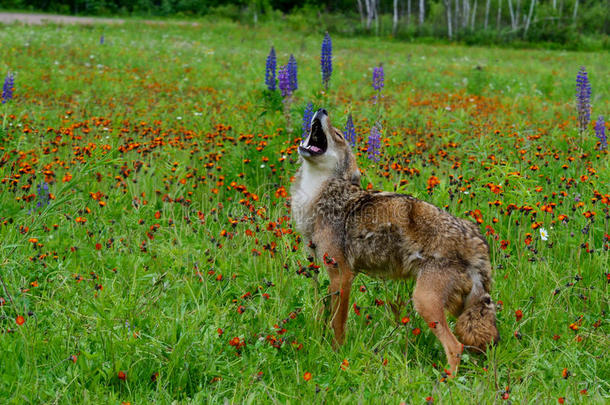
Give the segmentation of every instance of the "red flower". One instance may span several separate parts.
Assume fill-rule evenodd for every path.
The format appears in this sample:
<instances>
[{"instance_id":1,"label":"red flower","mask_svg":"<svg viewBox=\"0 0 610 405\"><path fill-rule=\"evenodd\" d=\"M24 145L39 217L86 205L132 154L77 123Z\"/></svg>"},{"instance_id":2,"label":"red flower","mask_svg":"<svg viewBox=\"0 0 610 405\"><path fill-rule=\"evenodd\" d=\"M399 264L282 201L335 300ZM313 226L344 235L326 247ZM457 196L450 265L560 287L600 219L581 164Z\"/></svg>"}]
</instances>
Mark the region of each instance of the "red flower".
<instances>
[{"instance_id":1,"label":"red flower","mask_svg":"<svg viewBox=\"0 0 610 405\"><path fill-rule=\"evenodd\" d=\"M401 320L402 324L408 324L406 323L410 322L410 318L408 317L403 317Z\"/></svg>"},{"instance_id":2,"label":"red flower","mask_svg":"<svg viewBox=\"0 0 610 405\"><path fill-rule=\"evenodd\" d=\"M100 249L101 251L102 245L100 243L96 243L95 248L95 249L99 251Z\"/></svg>"},{"instance_id":3,"label":"red flower","mask_svg":"<svg viewBox=\"0 0 610 405\"><path fill-rule=\"evenodd\" d=\"M416 328L412 331L413 335L415 335L416 336L420 334L421 333L421 329L420 328Z\"/></svg>"},{"instance_id":4,"label":"red flower","mask_svg":"<svg viewBox=\"0 0 610 405\"><path fill-rule=\"evenodd\" d=\"M16 323L20 326L24 324L25 322L25 318L23 316L19 315L16 319Z\"/></svg>"},{"instance_id":5,"label":"red flower","mask_svg":"<svg viewBox=\"0 0 610 405\"><path fill-rule=\"evenodd\" d=\"M119 370L118 375L119 380L125 381L126 380L126 376L125 372L121 371L120 372Z\"/></svg>"},{"instance_id":6,"label":"red flower","mask_svg":"<svg viewBox=\"0 0 610 405\"><path fill-rule=\"evenodd\" d=\"M516 320L517 322L521 320L523 316L523 312L519 309L520 310L516 310L515 313Z\"/></svg>"},{"instance_id":7,"label":"red flower","mask_svg":"<svg viewBox=\"0 0 610 405\"><path fill-rule=\"evenodd\" d=\"M310 380L312 376L310 372L305 372L303 376L303 378L305 381L309 381Z\"/></svg>"}]
</instances>

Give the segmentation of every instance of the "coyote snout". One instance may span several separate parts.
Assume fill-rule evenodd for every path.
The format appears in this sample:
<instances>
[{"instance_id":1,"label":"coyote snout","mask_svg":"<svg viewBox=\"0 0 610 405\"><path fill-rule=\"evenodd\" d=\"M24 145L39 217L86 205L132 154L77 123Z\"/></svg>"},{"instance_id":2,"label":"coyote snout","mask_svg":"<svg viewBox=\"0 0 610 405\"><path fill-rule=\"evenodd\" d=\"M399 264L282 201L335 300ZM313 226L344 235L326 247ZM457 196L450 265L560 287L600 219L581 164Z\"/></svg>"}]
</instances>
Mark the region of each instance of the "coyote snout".
<instances>
[{"instance_id":1,"label":"coyote snout","mask_svg":"<svg viewBox=\"0 0 610 405\"><path fill-rule=\"evenodd\" d=\"M441 342L445 351L452 375L456 372L464 346L484 351L487 345L499 340L495 307L489 295L491 284L491 268L487 243L474 223L454 216L412 196L394 193L365 191L360 185L360 173L354 156L342 133L332 126L327 111L320 108L313 117L310 132L298 147L301 164L292 187L292 217L297 229L308 241L318 260L325 265L330 279L332 326L335 333L335 344L343 343L352 282L357 272L384 278L416 278L416 284L413 297L415 307ZM461 343L448 327L445 310L457 317L456 331Z\"/></svg>"}]
</instances>

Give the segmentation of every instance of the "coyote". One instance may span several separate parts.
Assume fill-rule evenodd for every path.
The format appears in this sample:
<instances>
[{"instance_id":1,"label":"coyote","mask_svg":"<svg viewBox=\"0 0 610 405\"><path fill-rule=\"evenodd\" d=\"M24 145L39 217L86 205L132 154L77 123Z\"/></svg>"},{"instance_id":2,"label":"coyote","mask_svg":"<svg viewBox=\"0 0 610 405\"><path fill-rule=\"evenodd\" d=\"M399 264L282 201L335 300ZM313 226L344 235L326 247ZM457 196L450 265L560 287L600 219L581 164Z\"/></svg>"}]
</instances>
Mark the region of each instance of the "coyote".
<instances>
[{"instance_id":1,"label":"coyote","mask_svg":"<svg viewBox=\"0 0 610 405\"><path fill-rule=\"evenodd\" d=\"M319 261L324 263L330 279L331 311L331 324L334 331L334 345L341 345L344 340L351 285L357 272L388 279L416 278L416 284L413 294L414 307L428 324L442 344L446 354L451 376L455 376L464 346L484 352L487 345L499 341L499 335L496 325L496 310L489 293L491 285L491 269L488 244L474 223L455 217L433 205L404 194L366 191L360 186L360 173L354 156L341 131L332 126L326 110L320 109L314 115L309 133L298 147L300 166L291 188L292 219L297 229L309 243ZM457 317L455 332L460 340L451 332L446 319L445 310Z\"/></svg>"}]
</instances>

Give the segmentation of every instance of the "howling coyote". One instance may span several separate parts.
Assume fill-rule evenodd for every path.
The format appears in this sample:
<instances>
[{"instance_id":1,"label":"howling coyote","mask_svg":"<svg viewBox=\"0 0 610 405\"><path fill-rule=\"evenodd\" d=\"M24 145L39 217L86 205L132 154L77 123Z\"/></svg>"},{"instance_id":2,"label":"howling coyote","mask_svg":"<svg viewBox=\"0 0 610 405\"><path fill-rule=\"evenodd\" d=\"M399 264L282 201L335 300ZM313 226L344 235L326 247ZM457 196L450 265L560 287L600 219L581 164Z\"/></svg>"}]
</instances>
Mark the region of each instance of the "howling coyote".
<instances>
[{"instance_id":1,"label":"howling coyote","mask_svg":"<svg viewBox=\"0 0 610 405\"><path fill-rule=\"evenodd\" d=\"M415 278L416 284L413 295L414 306L443 345L447 358L451 375L455 376L464 346L484 351L487 345L499 340L495 307L489 294L491 283L491 268L487 243L474 223L454 216L428 203L404 194L366 191L360 187L360 173L354 156L342 133L331 125L327 112L320 108L313 117L310 132L299 147L301 165L291 189L292 201L292 217L298 231L308 240L318 259L325 264L330 280L331 312L335 343L341 345L344 340L351 285L356 274L360 272L376 277L396 279ZM448 327L445 310L457 317L455 332L459 341Z\"/></svg>"}]
</instances>

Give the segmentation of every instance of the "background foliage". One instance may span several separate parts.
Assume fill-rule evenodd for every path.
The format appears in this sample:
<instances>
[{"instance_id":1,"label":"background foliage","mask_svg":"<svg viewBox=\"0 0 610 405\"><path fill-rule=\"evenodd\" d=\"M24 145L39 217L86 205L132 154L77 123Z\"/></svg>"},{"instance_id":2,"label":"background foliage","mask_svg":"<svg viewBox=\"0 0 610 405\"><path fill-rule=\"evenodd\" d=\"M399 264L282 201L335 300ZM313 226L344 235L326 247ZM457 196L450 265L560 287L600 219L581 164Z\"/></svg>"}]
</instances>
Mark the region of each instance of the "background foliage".
<instances>
[{"instance_id":1,"label":"background foliage","mask_svg":"<svg viewBox=\"0 0 610 405\"><path fill-rule=\"evenodd\" d=\"M21 9L84 15L133 15L153 17L214 15L250 23L266 20L289 19L310 29L348 35L392 35L401 39L433 38L457 40L470 44L503 44L540 43L547 47L555 44L573 49L589 49L610 48L610 12L610 2L606 0L379 0L351 0L329 1L301 0L134 0L3 0L2 8ZM451 14L451 27L448 27L447 6ZM367 3L371 11L367 14ZM420 6L423 11L420 18Z\"/></svg>"}]
</instances>

